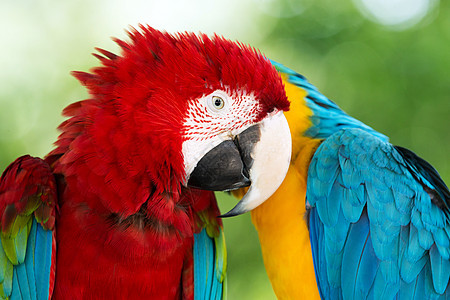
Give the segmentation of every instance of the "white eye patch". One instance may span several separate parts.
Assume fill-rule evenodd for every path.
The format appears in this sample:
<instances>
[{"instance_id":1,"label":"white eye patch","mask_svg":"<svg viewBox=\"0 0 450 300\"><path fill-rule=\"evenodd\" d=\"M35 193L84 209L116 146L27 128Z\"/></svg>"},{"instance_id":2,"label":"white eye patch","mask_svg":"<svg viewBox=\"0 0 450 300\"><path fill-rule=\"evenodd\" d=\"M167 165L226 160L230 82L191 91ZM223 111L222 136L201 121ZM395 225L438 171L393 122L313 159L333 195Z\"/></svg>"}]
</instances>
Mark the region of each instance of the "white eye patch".
<instances>
[{"instance_id":1,"label":"white eye patch","mask_svg":"<svg viewBox=\"0 0 450 300\"><path fill-rule=\"evenodd\" d=\"M203 106L204 104L212 115L218 115L225 114L229 111L232 106L232 102L233 100L226 92L219 90L217 90L212 93L200 99L200 102L203 102Z\"/></svg>"}]
</instances>

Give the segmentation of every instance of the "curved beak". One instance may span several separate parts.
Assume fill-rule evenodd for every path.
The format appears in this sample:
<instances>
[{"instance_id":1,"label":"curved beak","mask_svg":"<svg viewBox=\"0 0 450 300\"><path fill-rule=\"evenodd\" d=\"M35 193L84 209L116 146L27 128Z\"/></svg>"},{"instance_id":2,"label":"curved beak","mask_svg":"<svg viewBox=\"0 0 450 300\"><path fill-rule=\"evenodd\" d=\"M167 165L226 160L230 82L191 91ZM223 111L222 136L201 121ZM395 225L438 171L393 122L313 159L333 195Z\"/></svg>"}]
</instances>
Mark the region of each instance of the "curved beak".
<instances>
[{"instance_id":1,"label":"curved beak","mask_svg":"<svg viewBox=\"0 0 450 300\"><path fill-rule=\"evenodd\" d=\"M279 112L266 118L262 121L248 128L234 137L233 140L225 140L206 153L199 161L189 176L187 183L188 186L206 190L222 191L235 189L250 186L249 190L233 209L220 217L228 217L242 214L251 210L265 201L276 191L283 181L289 167L291 155L291 137L289 127L283 112Z\"/></svg>"}]
</instances>

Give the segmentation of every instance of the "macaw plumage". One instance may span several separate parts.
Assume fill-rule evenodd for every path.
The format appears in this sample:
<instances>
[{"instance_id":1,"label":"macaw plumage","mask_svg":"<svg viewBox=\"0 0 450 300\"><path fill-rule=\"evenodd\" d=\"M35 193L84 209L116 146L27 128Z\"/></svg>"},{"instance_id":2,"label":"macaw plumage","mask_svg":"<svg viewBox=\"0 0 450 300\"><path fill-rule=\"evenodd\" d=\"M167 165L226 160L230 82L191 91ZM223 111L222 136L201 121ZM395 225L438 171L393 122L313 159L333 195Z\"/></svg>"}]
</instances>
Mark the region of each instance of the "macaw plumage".
<instances>
[{"instance_id":1,"label":"macaw plumage","mask_svg":"<svg viewBox=\"0 0 450 300\"><path fill-rule=\"evenodd\" d=\"M280 299L415 299L447 299L450 295L449 281L450 271L450 223L449 214L450 192L438 173L432 166L409 150L390 144L387 137L346 114L334 103L324 96L302 76L278 63L272 62L282 78L291 107L285 114L291 130L292 140L292 157L290 167L282 185L270 198L251 212L253 222L258 232L265 266L275 292Z\"/></svg>"},{"instance_id":2,"label":"macaw plumage","mask_svg":"<svg viewBox=\"0 0 450 300\"><path fill-rule=\"evenodd\" d=\"M213 191L252 186L240 205L246 209L251 208L275 191L281 183L289 165L291 137L283 112L289 108L282 82L269 60L253 49L217 36L211 37L186 33L173 35L144 26L129 33L131 42L117 41L121 48L120 56L98 48L101 65L89 73L75 72L75 77L89 90L90 99L71 104L62 113L69 118L58 127L61 132L54 149L43 159L26 155L19 158L4 171L0 181L0 211L1 233L0 260L0 298L23 299L82 299L125 299L221 299L225 292L226 252L219 212ZM270 173L263 167L272 153L280 153Z\"/></svg>"}]
</instances>

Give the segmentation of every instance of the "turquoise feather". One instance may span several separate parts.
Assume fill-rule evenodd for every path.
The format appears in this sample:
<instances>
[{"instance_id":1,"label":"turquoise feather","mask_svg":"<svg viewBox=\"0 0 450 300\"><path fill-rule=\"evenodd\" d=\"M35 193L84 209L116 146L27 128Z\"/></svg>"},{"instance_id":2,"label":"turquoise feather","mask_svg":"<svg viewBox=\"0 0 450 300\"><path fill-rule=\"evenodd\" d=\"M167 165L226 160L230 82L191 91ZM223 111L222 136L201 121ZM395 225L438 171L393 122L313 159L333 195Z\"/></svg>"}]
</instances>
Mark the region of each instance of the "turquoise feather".
<instances>
[{"instance_id":1,"label":"turquoise feather","mask_svg":"<svg viewBox=\"0 0 450 300\"><path fill-rule=\"evenodd\" d=\"M43 299L47 300L49 298L53 243L53 235L52 231L44 230L33 217L29 229L25 226L18 234L19 239L16 238L16 249L18 253L26 253L22 259L20 254L18 258L24 262L14 266L9 260L5 254L2 247L0 247L0 263L5 265L5 258L7 268L0 270L0 274L3 278L3 294L11 299ZM28 235L26 241L24 242L20 232L24 232ZM26 246L26 250L23 250L22 246Z\"/></svg>"},{"instance_id":2,"label":"turquoise feather","mask_svg":"<svg viewBox=\"0 0 450 300\"><path fill-rule=\"evenodd\" d=\"M400 269L400 273L402 280L406 283L410 283L414 281L421 271L428 260L428 258L425 254L425 250L421 248L418 242L417 231L414 227L402 227L401 236L401 248Z\"/></svg>"},{"instance_id":3,"label":"turquoise feather","mask_svg":"<svg viewBox=\"0 0 450 300\"><path fill-rule=\"evenodd\" d=\"M36 227L36 242L34 250L34 255L30 251L30 255L34 260L34 264L35 266L34 271L36 280L37 292L37 299L43 300L48 299L49 295L50 285L50 276L52 264L53 235L52 231L44 230L40 225L36 225L36 221L34 221L32 225Z\"/></svg>"},{"instance_id":4,"label":"turquoise feather","mask_svg":"<svg viewBox=\"0 0 450 300\"><path fill-rule=\"evenodd\" d=\"M344 189L344 193L343 197L346 199L351 199L351 201L343 201L341 204L343 213L346 219L350 222L357 222L365 206L364 186L360 185L356 190L348 189Z\"/></svg>"},{"instance_id":5,"label":"turquoise feather","mask_svg":"<svg viewBox=\"0 0 450 300\"><path fill-rule=\"evenodd\" d=\"M400 288L400 280L392 282L393 281L388 281L382 267L381 268L382 261L378 269L372 286L368 296L369 299L373 297L373 299L393 299L398 292Z\"/></svg>"},{"instance_id":6,"label":"turquoise feather","mask_svg":"<svg viewBox=\"0 0 450 300\"><path fill-rule=\"evenodd\" d=\"M37 290L33 289L34 282L31 286L30 282L32 278L29 278L27 273L27 269L25 264L20 264L15 268L14 273L14 280L13 289L15 292L15 287L16 285L19 289L20 293L20 298L18 299L32 299L32 294L35 298L36 296L36 291ZM12 294L17 296L17 293Z\"/></svg>"},{"instance_id":7,"label":"turquoise feather","mask_svg":"<svg viewBox=\"0 0 450 300\"><path fill-rule=\"evenodd\" d=\"M364 251L369 233L367 225L367 218L363 217L360 222L352 224L349 229L347 242L344 250L341 268L340 272L342 273L342 285L343 295L345 299L353 299L355 294L355 287L362 255Z\"/></svg>"},{"instance_id":8,"label":"turquoise feather","mask_svg":"<svg viewBox=\"0 0 450 300\"><path fill-rule=\"evenodd\" d=\"M195 299L222 299L222 297L225 292L224 286L226 269L225 265L226 261L226 254L224 253L223 240L223 233L221 231L219 236L215 238L208 235L205 228L199 233L194 235L193 260L194 258L194 295Z\"/></svg>"},{"instance_id":9,"label":"turquoise feather","mask_svg":"<svg viewBox=\"0 0 450 300\"><path fill-rule=\"evenodd\" d=\"M345 219L342 213L340 212L338 222L341 226L328 226L324 228L324 239L327 241L325 249L325 254L328 279L332 287L338 287L341 285L339 283L341 279L341 270L343 251L343 247L347 238L347 235L349 223Z\"/></svg>"},{"instance_id":10,"label":"turquoise feather","mask_svg":"<svg viewBox=\"0 0 450 300\"><path fill-rule=\"evenodd\" d=\"M410 176L404 175L409 173L407 167L401 165L393 147L374 136L359 129L340 130L321 144L313 158L308 175L307 197L314 210L317 209L319 220L324 226L325 237L322 241L325 253L327 281L330 286L342 289L344 298L352 299L354 295L365 297L373 296L378 299L389 299L399 294L401 285L408 290L405 294L412 295L410 283L422 272L431 254L430 248L434 249L436 259L430 272L436 283L435 294L444 293L450 270L446 256L447 248L443 247L449 240L448 230L443 219L444 214L432 204L430 198L420 185ZM370 250L364 251L353 242L368 243L359 235L351 235L352 230L347 228L349 223L366 225L366 238L370 238ZM368 149L372 152L370 161L358 159L358 152L362 149ZM343 258L336 243L348 229L348 235L345 241ZM364 276L358 277L354 260L364 267ZM344 272L338 276L335 271L340 263ZM397 177L401 178L398 192L394 183ZM338 169L330 167L335 163L338 154ZM330 178L335 179L330 189ZM319 172L320 166L328 166ZM366 207L367 217L363 217ZM357 257L365 257L362 262ZM326 157L323 164L321 156ZM328 175L326 170L333 170ZM352 172L359 175L352 177ZM367 223L360 223L365 218ZM358 279L358 288L355 287Z\"/></svg>"},{"instance_id":11,"label":"turquoise feather","mask_svg":"<svg viewBox=\"0 0 450 300\"><path fill-rule=\"evenodd\" d=\"M373 282L377 272L379 266L379 262L375 257L375 253L373 250L371 239L367 237L362 255L360 255L358 270L356 274L356 279L354 291L354 295L353 299L362 299L366 298L370 290L370 286L366 282ZM353 259L350 255L348 259Z\"/></svg>"},{"instance_id":12,"label":"turquoise feather","mask_svg":"<svg viewBox=\"0 0 450 300\"><path fill-rule=\"evenodd\" d=\"M448 284L450 275L450 263L448 259L444 259L440 254L436 246L432 246L430 250L430 259L432 275L434 290L439 294L443 294Z\"/></svg>"},{"instance_id":13,"label":"turquoise feather","mask_svg":"<svg viewBox=\"0 0 450 300\"><path fill-rule=\"evenodd\" d=\"M42 288L38 282L37 281L42 274L44 269L40 268L36 268L35 261L35 250L30 249L30 255L26 255L24 264L23 265L23 269L25 269L26 274L21 275L17 276L23 278L25 275L28 281L30 298L31 298L31 295L37 295L37 299L43 299L38 292L38 289ZM38 226L36 222L33 222L29 235L28 241L29 245L35 245L35 249L39 248L40 241L36 242L36 234ZM46 296L48 297L49 284L47 282L47 292ZM43 256L38 260L45 260L45 256ZM50 275L44 275L48 281ZM34 273L38 269L39 274ZM50 265L48 268L48 272L50 272ZM49 251L52 252L52 248L50 248Z\"/></svg>"},{"instance_id":14,"label":"turquoise feather","mask_svg":"<svg viewBox=\"0 0 450 300\"><path fill-rule=\"evenodd\" d=\"M19 282L19 279L16 271L13 274L12 285L12 289L14 292L10 295L9 299L14 300L19 300L24 299L24 296L26 295L22 295L21 286ZM14 270L17 271L17 269Z\"/></svg>"},{"instance_id":15,"label":"turquoise feather","mask_svg":"<svg viewBox=\"0 0 450 300\"><path fill-rule=\"evenodd\" d=\"M28 236L31 225L32 219L31 217L30 219L26 226L20 228L16 237L14 240L14 244L18 261L19 263L20 264L24 262L26 253Z\"/></svg>"}]
</instances>

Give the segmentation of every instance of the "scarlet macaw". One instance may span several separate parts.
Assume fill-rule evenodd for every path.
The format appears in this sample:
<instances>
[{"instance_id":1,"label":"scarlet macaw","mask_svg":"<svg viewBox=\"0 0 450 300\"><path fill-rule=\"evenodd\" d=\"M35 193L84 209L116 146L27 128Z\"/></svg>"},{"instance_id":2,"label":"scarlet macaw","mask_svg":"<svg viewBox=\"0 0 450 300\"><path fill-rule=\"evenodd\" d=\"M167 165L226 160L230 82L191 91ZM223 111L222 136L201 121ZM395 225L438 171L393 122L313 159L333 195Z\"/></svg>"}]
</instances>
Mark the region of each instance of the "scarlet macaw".
<instances>
[{"instance_id":1,"label":"scarlet macaw","mask_svg":"<svg viewBox=\"0 0 450 300\"><path fill-rule=\"evenodd\" d=\"M356 299L444 299L450 297L449 279L450 273L450 223L449 214L450 192L436 170L428 163L407 149L390 144L387 137L346 114L334 103L325 97L301 75L278 63L273 62L283 80L288 98L291 103L290 111L286 113L292 136L292 157L288 173L279 189L266 201L251 212L252 220L258 232L265 266L277 297L281 299ZM226 215L235 215L247 210L237 208Z\"/></svg>"},{"instance_id":2,"label":"scarlet macaw","mask_svg":"<svg viewBox=\"0 0 450 300\"><path fill-rule=\"evenodd\" d=\"M117 41L122 50L120 56L98 48L101 66L93 69L91 73L75 72L74 76L90 91L90 99L71 104L62 113L69 118L58 127L61 132L54 149L43 159L27 156L20 157L5 170L0 180L0 210L1 232L0 263L0 298L23 299L82 299L120 299L124 298L149 299L221 299L225 291L226 254L221 221L216 218L219 214L213 190L233 189L250 185L251 189L242 202L244 207L253 208L255 201L262 201L273 193L282 181L289 165L291 137L283 112L289 108L282 81L268 59L252 48L216 36L212 37L187 33L172 35L142 25L139 30L129 31L131 42Z\"/></svg>"}]
</instances>

